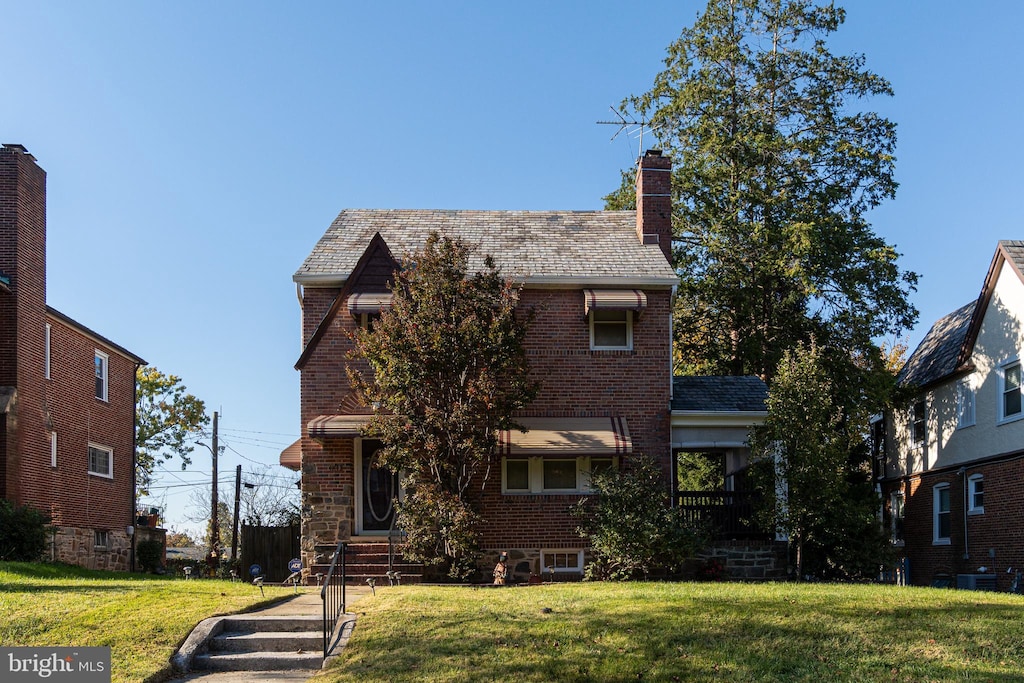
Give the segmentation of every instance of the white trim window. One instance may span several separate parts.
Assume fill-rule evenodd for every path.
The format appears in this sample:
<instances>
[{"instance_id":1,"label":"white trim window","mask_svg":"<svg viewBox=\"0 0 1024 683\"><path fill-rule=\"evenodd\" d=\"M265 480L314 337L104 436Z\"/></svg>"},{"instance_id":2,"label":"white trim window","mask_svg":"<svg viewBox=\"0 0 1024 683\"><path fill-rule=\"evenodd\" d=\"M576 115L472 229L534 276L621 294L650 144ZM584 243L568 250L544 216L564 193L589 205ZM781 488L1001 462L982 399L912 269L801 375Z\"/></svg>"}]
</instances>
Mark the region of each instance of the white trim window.
<instances>
[{"instance_id":1,"label":"white trim window","mask_svg":"<svg viewBox=\"0 0 1024 683\"><path fill-rule=\"evenodd\" d=\"M57 431L50 431L50 445L51 465L52 469L57 467L57 456L58 451L57 447L58 443Z\"/></svg>"},{"instance_id":2,"label":"white trim window","mask_svg":"<svg viewBox=\"0 0 1024 683\"><path fill-rule=\"evenodd\" d=\"M96 350L94 356L95 382L95 397L100 400L104 401L108 401L109 370L109 356L101 351Z\"/></svg>"},{"instance_id":3,"label":"white trim window","mask_svg":"<svg viewBox=\"0 0 1024 683\"><path fill-rule=\"evenodd\" d=\"M926 403L923 399L914 403L911 410L911 418L910 429L911 445L917 447L923 446L926 439L926 420L927 416Z\"/></svg>"},{"instance_id":4,"label":"white trim window","mask_svg":"<svg viewBox=\"0 0 1024 683\"><path fill-rule=\"evenodd\" d=\"M957 384L957 428L962 428L972 426L976 424L975 395L975 390L971 385L969 380L965 379Z\"/></svg>"},{"instance_id":5,"label":"white trim window","mask_svg":"<svg viewBox=\"0 0 1024 683\"><path fill-rule=\"evenodd\" d=\"M629 310L605 308L592 308L589 317L591 350L633 350L633 311Z\"/></svg>"},{"instance_id":6,"label":"white trim window","mask_svg":"<svg viewBox=\"0 0 1024 683\"><path fill-rule=\"evenodd\" d=\"M88 474L109 478L113 478L113 451L111 448L97 444L89 443L88 448Z\"/></svg>"},{"instance_id":7,"label":"white trim window","mask_svg":"<svg viewBox=\"0 0 1024 683\"><path fill-rule=\"evenodd\" d=\"M44 376L47 380L51 379L51 324L47 323L45 327L44 368Z\"/></svg>"},{"instance_id":8,"label":"white trim window","mask_svg":"<svg viewBox=\"0 0 1024 683\"><path fill-rule=\"evenodd\" d=\"M591 473L617 468L619 458L611 456L584 456L572 458L538 457L502 457L502 494L582 494L591 492L590 478Z\"/></svg>"},{"instance_id":9,"label":"white trim window","mask_svg":"<svg viewBox=\"0 0 1024 683\"><path fill-rule=\"evenodd\" d=\"M982 474L973 474L968 479L968 514L977 515L984 514L984 478Z\"/></svg>"},{"instance_id":10,"label":"white trim window","mask_svg":"<svg viewBox=\"0 0 1024 683\"><path fill-rule=\"evenodd\" d=\"M1024 416L1022 409L1022 396L1021 392L1022 378L1021 362L1015 359L1006 363L999 368L999 421L1006 421L1015 420Z\"/></svg>"},{"instance_id":11,"label":"white trim window","mask_svg":"<svg viewBox=\"0 0 1024 683\"><path fill-rule=\"evenodd\" d=\"M541 568L543 574L582 574L584 558L582 550L572 549L541 550Z\"/></svg>"},{"instance_id":12,"label":"white trim window","mask_svg":"<svg viewBox=\"0 0 1024 683\"><path fill-rule=\"evenodd\" d=\"M933 486L933 545L951 545L951 523L952 523L950 486L947 482Z\"/></svg>"},{"instance_id":13,"label":"white trim window","mask_svg":"<svg viewBox=\"0 0 1024 683\"><path fill-rule=\"evenodd\" d=\"M94 548L100 550L106 550L109 546L109 532L106 530L94 530Z\"/></svg>"},{"instance_id":14,"label":"white trim window","mask_svg":"<svg viewBox=\"0 0 1024 683\"><path fill-rule=\"evenodd\" d=\"M890 495L890 515L891 539L894 544L899 545L904 545L904 539L905 501L903 491L893 491Z\"/></svg>"}]
</instances>

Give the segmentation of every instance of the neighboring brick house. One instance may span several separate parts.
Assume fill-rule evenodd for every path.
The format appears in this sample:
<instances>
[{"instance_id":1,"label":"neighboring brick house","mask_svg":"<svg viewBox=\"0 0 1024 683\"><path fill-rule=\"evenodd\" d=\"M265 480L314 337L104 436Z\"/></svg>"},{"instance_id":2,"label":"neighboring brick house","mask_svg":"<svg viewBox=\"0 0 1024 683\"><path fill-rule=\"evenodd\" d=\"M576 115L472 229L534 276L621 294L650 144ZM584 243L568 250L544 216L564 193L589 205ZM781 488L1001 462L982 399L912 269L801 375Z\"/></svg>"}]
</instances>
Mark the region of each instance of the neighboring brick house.
<instances>
[{"instance_id":1,"label":"neighboring brick house","mask_svg":"<svg viewBox=\"0 0 1024 683\"><path fill-rule=\"evenodd\" d=\"M23 146L7 144L0 148L0 495L18 505L29 505L50 515L55 533L49 559L100 569L128 570L132 560L129 528L134 522L134 461L135 369L145 361L122 347L46 305L46 175Z\"/></svg>"},{"instance_id":2,"label":"neighboring brick house","mask_svg":"<svg viewBox=\"0 0 1024 683\"><path fill-rule=\"evenodd\" d=\"M502 274L523 284L518 307L535 312L525 344L533 376L542 383L537 399L517 417L531 430L502 435L500 471L490 478L482 500L484 561L493 564L499 551L509 551L512 571L537 573L549 567L568 576L581 574L586 544L578 535L568 509L588 491L587 474L592 468L617 465L634 454L645 453L662 463L670 491L671 296L678 279L669 262L671 234L670 160L650 151L639 161L637 211L535 211L343 210L292 279L301 287L303 351L295 367L301 371L302 440L282 453L282 464L301 470L304 567L322 566L338 539L365 540L386 536L391 524L395 480L372 467L375 444L359 437L370 410L357 404L345 374L345 353L352 347L348 335L364 320L389 304L388 283L400 257L421 249L430 231L462 239L478 248L471 270L480 268L484 254L492 255Z\"/></svg>"},{"instance_id":3,"label":"neighboring brick house","mask_svg":"<svg viewBox=\"0 0 1024 683\"><path fill-rule=\"evenodd\" d=\"M950 585L1005 589L1009 588L1008 568L1024 568L1024 507L1020 488L1024 482L1024 408L1021 391L1024 338L1024 241L1000 241L978 299L937 321L905 364L898 377L900 385L915 393L906 404L886 417L884 448L877 448L878 473L883 492L887 524L908 565L909 582L918 585Z\"/></svg>"}]
</instances>

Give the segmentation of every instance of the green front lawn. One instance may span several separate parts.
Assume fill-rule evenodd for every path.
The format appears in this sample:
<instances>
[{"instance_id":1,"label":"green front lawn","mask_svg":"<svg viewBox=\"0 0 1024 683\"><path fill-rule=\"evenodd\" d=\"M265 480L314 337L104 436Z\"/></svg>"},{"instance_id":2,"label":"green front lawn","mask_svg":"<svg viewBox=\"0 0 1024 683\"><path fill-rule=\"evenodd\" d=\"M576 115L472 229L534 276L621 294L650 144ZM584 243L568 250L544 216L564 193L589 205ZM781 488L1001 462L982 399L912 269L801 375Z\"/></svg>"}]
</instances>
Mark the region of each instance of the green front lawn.
<instances>
[{"instance_id":1,"label":"green front lawn","mask_svg":"<svg viewBox=\"0 0 1024 683\"><path fill-rule=\"evenodd\" d=\"M138 683L167 667L169 658L197 623L207 617L241 611L291 594L291 589L265 586L266 598L261 597L260 590L247 583L205 579L186 581L180 579L114 572L100 572L60 565L0 562L0 646L111 646L112 681Z\"/></svg>"},{"instance_id":2,"label":"green front lawn","mask_svg":"<svg viewBox=\"0 0 1024 683\"><path fill-rule=\"evenodd\" d=\"M593 584L589 583L494 589L415 587L385 588L351 606L360 617L349 645L331 668L314 679L313 683L344 681L858 681L1024 681L1024 597L981 592L857 585L692 583Z\"/></svg>"}]
</instances>

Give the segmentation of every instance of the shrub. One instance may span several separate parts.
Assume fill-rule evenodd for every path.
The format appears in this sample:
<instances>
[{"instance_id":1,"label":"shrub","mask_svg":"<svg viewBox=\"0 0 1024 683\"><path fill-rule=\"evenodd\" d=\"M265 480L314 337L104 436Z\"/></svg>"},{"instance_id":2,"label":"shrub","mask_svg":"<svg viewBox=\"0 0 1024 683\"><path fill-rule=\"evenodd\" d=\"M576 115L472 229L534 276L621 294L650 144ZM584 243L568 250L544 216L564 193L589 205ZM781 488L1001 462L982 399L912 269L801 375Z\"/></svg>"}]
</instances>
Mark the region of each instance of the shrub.
<instances>
[{"instance_id":1,"label":"shrub","mask_svg":"<svg viewBox=\"0 0 1024 683\"><path fill-rule=\"evenodd\" d=\"M161 542L154 539L148 539L137 544L136 555L139 564L144 571L149 572L155 572L161 564L163 553L163 546Z\"/></svg>"},{"instance_id":2,"label":"shrub","mask_svg":"<svg viewBox=\"0 0 1024 683\"><path fill-rule=\"evenodd\" d=\"M580 522L577 532L591 542L594 557L586 569L586 578L621 580L647 577L651 574L672 575L680 572L684 560L692 556L700 546L702 534L685 521L678 509L669 507L665 491L665 481L658 464L648 457L641 456L629 463L629 467L619 470L594 473L591 478L591 486L596 495L586 497L574 506L572 513Z\"/></svg>"},{"instance_id":3,"label":"shrub","mask_svg":"<svg viewBox=\"0 0 1024 683\"><path fill-rule=\"evenodd\" d=\"M31 562L39 560L46 550L50 519L46 514L28 506L17 507L5 499L0 499L0 560Z\"/></svg>"}]
</instances>

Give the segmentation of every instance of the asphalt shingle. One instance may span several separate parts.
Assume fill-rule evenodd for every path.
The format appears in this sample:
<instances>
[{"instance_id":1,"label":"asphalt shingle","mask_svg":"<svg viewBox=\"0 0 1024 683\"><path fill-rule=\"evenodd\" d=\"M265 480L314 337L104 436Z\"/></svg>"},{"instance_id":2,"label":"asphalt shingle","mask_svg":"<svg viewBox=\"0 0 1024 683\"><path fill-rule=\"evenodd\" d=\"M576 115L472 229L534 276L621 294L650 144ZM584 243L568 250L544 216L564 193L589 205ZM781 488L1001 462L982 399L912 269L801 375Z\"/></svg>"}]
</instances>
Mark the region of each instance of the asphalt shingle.
<instances>
[{"instance_id":1,"label":"asphalt shingle","mask_svg":"<svg viewBox=\"0 0 1024 683\"><path fill-rule=\"evenodd\" d=\"M447 236L460 238L478 247L469 265L472 270L482 268L484 255L491 254L503 276L532 280L601 278L610 280L657 279L668 287L677 278L657 244L643 245L636 236L635 211L517 211L348 209L341 212L292 278L297 282L341 282L349 275L372 236L379 231L394 255L400 258L421 248L431 230Z\"/></svg>"},{"instance_id":2,"label":"asphalt shingle","mask_svg":"<svg viewBox=\"0 0 1024 683\"><path fill-rule=\"evenodd\" d=\"M977 301L972 301L940 319L932 327L899 372L897 380L901 386L924 386L947 376L956 369L957 360L966 338Z\"/></svg>"},{"instance_id":3,"label":"asphalt shingle","mask_svg":"<svg viewBox=\"0 0 1024 683\"><path fill-rule=\"evenodd\" d=\"M761 379L755 376L676 376L673 381L673 397L671 403L671 411L685 411L689 410L719 412L735 411L740 412L761 412L766 410L767 386Z\"/></svg>"}]
</instances>

